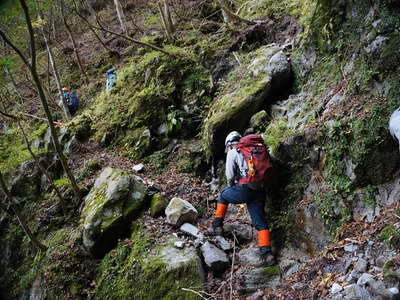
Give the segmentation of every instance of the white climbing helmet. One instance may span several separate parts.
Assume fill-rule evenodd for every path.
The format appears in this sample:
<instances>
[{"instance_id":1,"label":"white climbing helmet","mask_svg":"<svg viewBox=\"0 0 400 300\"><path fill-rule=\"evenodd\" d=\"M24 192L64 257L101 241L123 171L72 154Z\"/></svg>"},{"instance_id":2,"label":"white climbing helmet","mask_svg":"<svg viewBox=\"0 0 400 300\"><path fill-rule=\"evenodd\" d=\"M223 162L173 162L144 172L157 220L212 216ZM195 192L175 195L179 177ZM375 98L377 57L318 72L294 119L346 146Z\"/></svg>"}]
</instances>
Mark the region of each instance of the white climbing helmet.
<instances>
[{"instance_id":1,"label":"white climbing helmet","mask_svg":"<svg viewBox=\"0 0 400 300\"><path fill-rule=\"evenodd\" d=\"M230 145L237 144L241 138L242 137L240 133L236 131L231 131L227 136L225 140L225 147L232 146Z\"/></svg>"}]
</instances>

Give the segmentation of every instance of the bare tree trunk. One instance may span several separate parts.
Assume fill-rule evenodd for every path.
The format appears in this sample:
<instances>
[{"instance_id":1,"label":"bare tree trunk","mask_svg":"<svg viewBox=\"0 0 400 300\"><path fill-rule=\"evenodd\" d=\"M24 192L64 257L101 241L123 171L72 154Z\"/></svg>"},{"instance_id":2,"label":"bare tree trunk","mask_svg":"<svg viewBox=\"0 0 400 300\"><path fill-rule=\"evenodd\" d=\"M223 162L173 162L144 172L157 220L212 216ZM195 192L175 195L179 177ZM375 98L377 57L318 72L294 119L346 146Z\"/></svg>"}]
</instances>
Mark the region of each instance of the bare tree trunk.
<instances>
[{"instance_id":1,"label":"bare tree trunk","mask_svg":"<svg viewBox=\"0 0 400 300\"><path fill-rule=\"evenodd\" d=\"M54 77L59 95L59 105L63 108L64 116L66 120L70 120L71 119L71 115L69 111L68 107L64 100L61 83L60 84L60 79L57 67L56 66L54 56L43 28L42 26L40 29L43 39L45 43L49 58L50 63L52 68ZM41 16L38 17L41 18Z\"/></svg>"},{"instance_id":2,"label":"bare tree trunk","mask_svg":"<svg viewBox=\"0 0 400 300\"><path fill-rule=\"evenodd\" d=\"M28 9L25 0L19 0L23 9L28 30L30 38L31 64L24 55L7 37L1 29L0 31L0 35L5 42L15 51L24 63L29 69L32 77L36 85L42 105L46 115L50 130L54 147L64 169L71 183L71 186L76 197L80 200L81 198L80 191L75 178L62 151L60 144L58 141L55 128L53 123L51 114L45 94L37 72L36 65L36 50L34 37L34 33Z\"/></svg>"},{"instance_id":3,"label":"bare tree trunk","mask_svg":"<svg viewBox=\"0 0 400 300\"><path fill-rule=\"evenodd\" d=\"M74 37L71 29L65 17L64 6L64 1L60 0L60 6L62 19L65 27L69 36L71 42L73 46L74 54L79 68L82 75L84 75L86 83L89 83L89 79L87 74L83 66L83 65L78 49L77 44Z\"/></svg>"},{"instance_id":4,"label":"bare tree trunk","mask_svg":"<svg viewBox=\"0 0 400 300\"><path fill-rule=\"evenodd\" d=\"M50 14L51 22L51 29L52 29L51 31L53 35L53 40L57 42L57 36L56 32L57 33L55 24L56 22L55 23L55 18L53 16L53 9L52 7L50 11L51 15Z\"/></svg>"},{"instance_id":5,"label":"bare tree trunk","mask_svg":"<svg viewBox=\"0 0 400 300\"><path fill-rule=\"evenodd\" d=\"M174 33L175 31L175 27L172 18L168 2L167 0L163 0L164 8L164 13L169 29L171 33Z\"/></svg>"},{"instance_id":6,"label":"bare tree trunk","mask_svg":"<svg viewBox=\"0 0 400 300\"><path fill-rule=\"evenodd\" d=\"M103 48L111 54L118 54L118 52L114 51L108 47L97 33L96 31L91 24L87 19L87 18L82 15L79 11L77 7L75 0L74 3L74 8L75 12L88 26L88 27L91 31L97 40L99 41Z\"/></svg>"},{"instance_id":7,"label":"bare tree trunk","mask_svg":"<svg viewBox=\"0 0 400 300\"><path fill-rule=\"evenodd\" d=\"M256 22L242 18L234 13L231 9L229 4L228 0L218 0L219 3L222 9L223 16L224 18L224 22L228 24L233 23L236 21L239 22L243 22L249 24L257 24L257 22Z\"/></svg>"},{"instance_id":8,"label":"bare tree trunk","mask_svg":"<svg viewBox=\"0 0 400 300\"><path fill-rule=\"evenodd\" d=\"M114 3L116 8L117 14L121 27L122 32L126 35L128 35L128 31L127 29L125 16L121 5L119 1L120 0L114 0Z\"/></svg>"},{"instance_id":9,"label":"bare tree trunk","mask_svg":"<svg viewBox=\"0 0 400 300\"><path fill-rule=\"evenodd\" d=\"M8 204L11 208L11 209L17 218L21 226L26 234L30 239L34 247L39 250L46 251L47 247L40 242L34 235L29 228L24 217L22 215L16 205L13 201L12 195L10 193L6 185L1 172L0 173L0 185L4 193L8 203L7 204L1 203L0 202L0 207L7 212L8 212Z\"/></svg>"},{"instance_id":10,"label":"bare tree trunk","mask_svg":"<svg viewBox=\"0 0 400 300\"><path fill-rule=\"evenodd\" d=\"M173 41L174 26L172 22L172 19L170 14L169 7L166 1L164 0L163 2L163 6L160 2L158 2L158 6L161 17L162 23L165 30L168 41L171 42Z\"/></svg>"},{"instance_id":11,"label":"bare tree trunk","mask_svg":"<svg viewBox=\"0 0 400 300\"><path fill-rule=\"evenodd\" d=\"M122 38L130 41L136 44L147 47L152 49L163 53L169 56L176 57L177 55L170 53L158 47L148 43L133 39L129 37L112 31L105 28L100 23L98 19L97 18L97 22L99 26L100 27L94 26L93 27L95 28Z\"/></svg>"}]
</instances>

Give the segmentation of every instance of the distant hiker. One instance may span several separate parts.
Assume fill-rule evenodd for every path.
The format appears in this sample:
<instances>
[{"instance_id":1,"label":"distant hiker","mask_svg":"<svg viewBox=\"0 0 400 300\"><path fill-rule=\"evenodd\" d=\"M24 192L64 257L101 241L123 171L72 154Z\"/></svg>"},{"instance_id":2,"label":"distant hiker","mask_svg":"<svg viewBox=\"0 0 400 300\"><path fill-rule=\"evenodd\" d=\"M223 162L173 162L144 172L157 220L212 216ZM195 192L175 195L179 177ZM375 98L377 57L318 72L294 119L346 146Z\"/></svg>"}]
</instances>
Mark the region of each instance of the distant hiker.
<instances>
[{"instance_id":1,"label":"distant hiker","mask_svg":"<svg viewBox=\"0 0 400 300\"><path fill-rule=\"evenodd\" d=\"M65 87L62 88L63 95L63 99L64 103L68 105L68 104L70 100L70 98L69 89Z\"/></svg>"},{"instance_id":2,"label":"distant hiker","mask_svg":"<svg viewBox=\"0 0 400 300\"><path fill-rule=\"evenodd\" d=\"M243 137L237 132L233 131L226 136L225 145L227 154L226 163L226 177L228 186L222 192L218 201L214 219L212 223L212 230L214 234L219 235L223 234L223 222L229 203L236 204L246 203L253 224L258 232L258 244L262 261L262 266L268 266L276 263L272 254L270 242L270 232L266 221L264 208L266 176L272 167L270 161L268 152L260 135L253 134Z\"/></svg>"},{"instance_id":3,"label":"distant hiker","mask_svg":"<svg viewBox=\"0 0 400 300\"><path fill-rule=\"evenodd\" d=\"M400 108L399 108L393 112L390 118L389 123L389 129L390 133L397 143L400 143ZM399 145L399 149L400 151L400 147Z\"/></svg>"},{"instance_id":4,"label":"distant hiker","mask_svg":"<svg viewBox=\"0 0 400 300\"><path fill-rule=\"evenodd\" d=\"M79 108L80 102L79 103L79 98L76 92L77 91L74 91L70 93L68 88L65 87L62 89L63 93L63 100L65 104L66 104L71 115L72 116L74 116L76 112Z\"/></svg>"},{"instance_id":5,"label":"distant hiker","mask_svg":"<svg viewBox=\"0 0 400 300\"><path fill-rule=\"evenodd\" d=\"M116 74L114 69L113 68L108 70L107 69L107 73L106 90L107 96L109 93L110 89L112 89L116 84L117 75Z\"/></svg>"}]
</instances>

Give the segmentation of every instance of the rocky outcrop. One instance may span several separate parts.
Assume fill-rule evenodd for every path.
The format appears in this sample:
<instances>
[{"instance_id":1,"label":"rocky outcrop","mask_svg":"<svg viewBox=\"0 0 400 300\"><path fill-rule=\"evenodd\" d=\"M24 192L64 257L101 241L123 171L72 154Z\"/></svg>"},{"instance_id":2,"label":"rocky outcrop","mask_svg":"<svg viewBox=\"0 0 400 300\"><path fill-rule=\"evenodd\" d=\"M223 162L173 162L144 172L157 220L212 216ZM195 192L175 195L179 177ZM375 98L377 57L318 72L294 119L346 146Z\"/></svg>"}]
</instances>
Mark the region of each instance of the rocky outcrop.
<instances>
[{"instance_id":1,"label":"rocky outcrop","mask_svg":"<svg viewBox=\"0 0 400 300\"><path fill-rule=\"evenodd\" d=\"M291 76L291 68L287 57L280 46L273 44L259 49L251 56L251 61L248 65L239 67L235 70L221 93L221 97L214 102L204 123L205 146L210 155L218 156L223 153L225 136L232 130L243 131L254 113L258 112L268 101L268 96L275 90L289 84Z\"/></svg>"},{"instance_id":2,"label":"rocky outcrop","mask_svg":"<svg viewBox=\"0 0 400 300\"><path fill-rule=\"evenodd\" d=\"M143 180L139 177L130 175L117 169L106 168L97 179L92 189L86 198L84 207L81 216L81 221L83 228L83 244L90 252L96 256L102 256L116 244L118 238L126 232L127 226L132 219L133 215L140 210L145 199L147 187Z\"/></svg>"}]
</instances>

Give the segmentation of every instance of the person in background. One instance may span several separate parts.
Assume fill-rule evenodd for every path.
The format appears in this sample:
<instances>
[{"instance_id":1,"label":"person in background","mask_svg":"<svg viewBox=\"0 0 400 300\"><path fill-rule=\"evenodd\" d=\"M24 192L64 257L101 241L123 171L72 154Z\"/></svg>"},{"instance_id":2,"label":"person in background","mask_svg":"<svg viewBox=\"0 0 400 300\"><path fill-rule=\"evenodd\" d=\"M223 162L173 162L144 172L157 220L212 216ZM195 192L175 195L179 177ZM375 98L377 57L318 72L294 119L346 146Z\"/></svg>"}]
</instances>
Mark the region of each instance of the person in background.
<instances>
[{"instance_id":1,"label":"person in background","mask_svg":"<svg viewBox=\"0 0 400 300\"><path fill-rule=\"evenodd\" d=\"M116 84L116 82L117 76L114 69L112 68L108 70L107 71L106 89L106 93L108 96L110 91Z\"/></svg>"},{"instance_id":2,"label":"person in background","mask_svg":"<svg viewBox=\"0 0 400 300\"><path fill-rule=\"evenodd\" d=\"M63 89L62 87L63 96L63 100L65 104L66 104L71 115L72 116L74 116L76 112L79 108L80 103L79 98L76 92L76 91L69 92L69 89L65 87Z\"/></svg>"},{"instance_id":3,"label":"person in background","mask_svg":"<svg viewBox=\"0 0 400 300\"><path fill-rule=\"evenodd\" d=\"M397 143L400 143L400 112L400 108L399 108L393 112L390 118L389 123L389 129L390 133ZM400 144L399 145L399 152L400 150Z\"/></svg>"}]
</instances>

